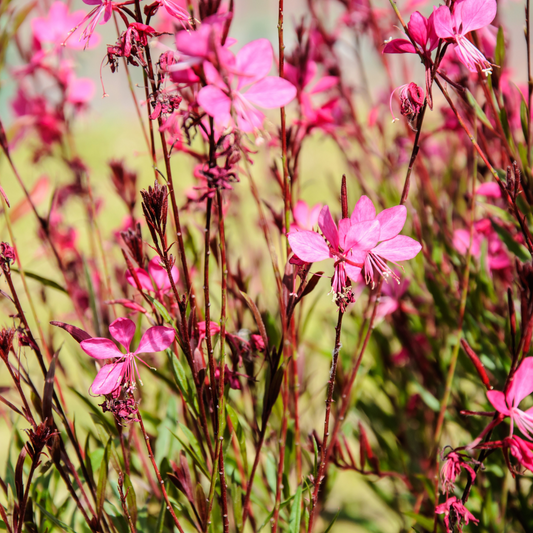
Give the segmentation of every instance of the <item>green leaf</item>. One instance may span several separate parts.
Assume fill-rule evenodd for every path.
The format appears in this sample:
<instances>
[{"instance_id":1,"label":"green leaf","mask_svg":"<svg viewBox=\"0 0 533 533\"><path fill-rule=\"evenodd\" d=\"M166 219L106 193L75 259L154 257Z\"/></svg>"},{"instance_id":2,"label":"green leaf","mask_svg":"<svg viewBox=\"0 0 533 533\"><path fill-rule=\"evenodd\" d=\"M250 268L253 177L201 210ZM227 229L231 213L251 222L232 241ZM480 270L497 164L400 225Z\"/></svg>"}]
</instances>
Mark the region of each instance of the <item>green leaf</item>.
<instances>
[{"instance_id":1,"label":"green leaf","mask_svg":"<svg viewBox=\"0 0 533 533\"><path fill-rule=\"evenodd\" d=\"M42 284L42 285L50 287L60 291L68 295L68 291L66 289L56 282L47 278L41 276L32 272L24 270L24 275L27 277L35 280ZM20 274L20 270L11 266L11 271Z\"/></svg>"},{"instance_id":2,"label":"green leaf","mask_svg":"<svg viewBox=\"0 0 533 533\"><path fill-rule=\"evenodd\" d=\"M429 531L433 531L434 519L432 518L426 517L422 515L412 512L404 512L403 514L408 517L413 519L425 529Z\"/></svg>"},{"instance_id":3,"label":"green leaf","mask_svg":"<svg viewBox=\"0 0 533 533\"><path fill-rule=\"evenodd\" d=\"M415 381L413 384L414 387L420 395L425 404L432 410L436 412L440 412L440 404L437 398L423 387L421 384Z\"/></svg>"},{"instance_id":4,"label":"green leaf","mask_svg":"<svg viewBox=\"0 0 533 533\"><path fill-rule=\"evenodd\" d=\"M529 136L529 117L528 106L524 98L522 98L520 108L520 112L521 124L524 137L526 143Z\"/></svg>"},{"instance_id":5,"label":"green leaf","mask_svg":"<svg viewBox=\"0 0 533 533\"><path fill-rule=\"evenodd\" d=\"M137 509L136 494L134 488L128 475L124 473L124 491L125 491L127 507L133 524L135 525L137 521Z\"/></svg>"},{"instance_id":6,"label":"green leaf","mask_svg":"<svg viewBox=\"0 0 533 533\"><path fill-rule=\"evenodd\" d=\"M76 533L73 529L60 520L56 517L50 513L43 507L36 502L34 502L35 504L40 510L45 517L51 522L62 530L71 533Z\"/></svg>"},{"instance_id":7,"label":"green leaf","mask_svg":"<svg viewBox=\"0 0 533 533\"><path fill-rule=\"evenodd\" d=\"M104 455L101 463L97 488L97 510L98 518L100 519L102 515L105 498L105 491L107 483L108 475L108 471L110 451L112 438L109 438L104 451Z\"/></svg>"},{"instance_id":8,"label":"green leaf","mask_svg":"<svg viewBox=\"0 0 533 533\"><path fill-rule=\"evenodd\" d=\"M505 45L503 29L501 25L498 30L496 45L495 49L494 58L496 65L502 67L504 63L505 59Z\"/></svg>"},{"instance_id":9,"label":"green leaf","mask_svg":"<svg viewBox=\"0 0 533 533\"><path fill-rule=\"evenodd\" d=\"M246 443L244 432L244 429L241 424L237 414L235 410L228 404L226 404L226 410L231 421L234 430L236 434L244 466L244 471L247 472L248 470L247 452Z\"/></svg>"},{"instance_id":10,"label":"green leaf","mask_svg":"<svg viewBox=\"0 0 533 533\"><path fill-rule=\"evenodd\" d=\"M235 523L237 531L239 533L243 530L243 522L242 499L242 490L240 485L236 485L235 492L233 500Z\"/></svg>"},{"instance_id":11,"label":"green leaf","mask_svg":"<svg viewBox=\"0 0 533 533\"><path fill-rule=\"evenodd\" d=\"M151 302L156 308L165 322L172 324L173 323L172 319L170 315L164 306L157 300L151 296L147 295L148 298Z\"/></svg>"},{"instance_id":12,"label":"green leaf","mask_svg":"<svg viewBox=\"0 0 533 533\"><path fill-rule=\"evenodd\" d=\"M328 526L324 533L329 533L329 532L335 523L340 514L341 510L342 509L339 509Z\"/></svg>"},{"instance_id":13,"label":"green leaf","mask_svg":"<svg viewBox=\"0 0 533 533\"><path fill-rule=\"evenodd\" d=\"M173 373L176 384L183 395L187 401L187 404L191 409L194 405L193 396L187 376L185 371L181 363L171 350L167 349L166 353L172 368Z\"/></svg>"},{"instance_id":14,"label":"green leaf","mask_svg":"<svg viewBox=\"0 0 533 533\"><path fill-rule=\"evenodd\" d=\"M187 438L187 441L183 439L178 435L171 431L175 438L181 443L192 458L206 476L208 478L210 478L210 474L205 464L199 443L194 435L184 424L178 423L179 428L180 428Z\"/></svg>"},{"instance_id":15,"label":"green leaf","mask_svg":"<svg viewBox=\"0 0 533 533\"><path fill-rule=\"evenodd\" d=\"M515 241L509 232L503 227L499 225L493 220L491 220L492 225L494 229L497 233L500 238L504 243L510 252L517 256L522 262L527 262L531 260L531 256L528 251L526 247L519 243Z\"/></svg>"},{"instance_id":16,"label":"green leaf","mask_svg":"<svg viewBox=\"0 0 533 533\"><path fill-rule=\"evenodd\" d=\"M299 533L300 529L301 520L302 514L302 505L301 507L302 499L302 486L300 485L297 490L291 509L289 520L289 533Z\"/></svg>"},{"instance_id":17,"label":"green leaf","mask_svg":"<svg viewBox=\"0 0 533 533\"><path fill-rule=\"evenodd\" d=\"M484 125L492 131L494 131L493 127L485 113L479 105L470 91L466 90L466 96L469 103L474 110L477 116Z\"/></svg>"}]
</instances>

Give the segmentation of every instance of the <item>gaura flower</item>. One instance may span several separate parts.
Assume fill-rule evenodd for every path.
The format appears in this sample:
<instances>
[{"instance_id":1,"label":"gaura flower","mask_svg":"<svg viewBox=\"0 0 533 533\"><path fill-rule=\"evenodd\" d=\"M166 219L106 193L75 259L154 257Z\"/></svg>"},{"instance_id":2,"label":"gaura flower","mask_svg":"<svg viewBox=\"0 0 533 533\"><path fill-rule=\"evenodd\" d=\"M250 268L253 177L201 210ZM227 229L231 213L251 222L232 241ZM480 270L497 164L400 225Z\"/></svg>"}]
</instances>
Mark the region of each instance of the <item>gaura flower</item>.
<instances>
[{"instance_id":1,"label":"gaura flower","mask_svg":"<svg viewBox=\"0 0 533 533\"><path fill-rule=\"evenodd\" d=\"M511 453L523 467L533 472L533 443L525 441L516 435L504 438L504 446L508 448Z\"/></svg>"},{"instance_id":2,"label":"gaura flower","mask_svg":"<svg viewBox=\"0 0 533 533\"><path fill-rule=\"evenodd\" d=\"M477 72L477 67L487 74L492 72L492 66L481 52L465 37L468 33L482 28L490 24L496 16L497 8L496 0L461 0L454 3L452 12L447 6L442 6L434 11L434 23L436 35L441 38L454 44L454 49L460 61L472 72Z\"/></svg>"},{"instance_id":3,"label":"gaura flower","mask_svg":"<svg viewBox=\"0 0 533 533\"><path fill-rule=\"evenodd\" d=\"M497 411L502 414L511 418L511 427L510 434L512 437L515 424L526 437L533 441L533 407L524 412L518 408L521 401L527 396L533 392L533 357L527 357L522 362L516 371L506 393L499 391L491 390L487 392L487 396L490 402Z\"/></svg>"},{"instance_id":4,"label":"gaura flower","mask_svg":"<svg viewBox=\"0 0 533 533\"><path fill-rule=\"evenodd\" d=\"M92 393L98 395L109 394L124 384L128 387L135 387L135 375L139 376L139 381L142 386L137 365L137 360L148 366L137 354L144 353L154 353L164 350L170 346L174 340L175 333L172 328L157 326L149 328L142 336L138 347L134 352L130 352L130 345L135 333L136 326L132 320L125 318L118 318L109 327L110 335L125 348L126 353L121 352L117 346L109 339L96 337L83 340L80 344L81 348L90 356L96 359L115 359L113 363L104 365L99 371L91 386Z\"/></svg>"},{"instance_id":5,"label":"gaura flower","mask_svg":"<svg viewBox=\"0 0 533 533\"><path fill-rule=\"evenodd\" d=\"M237 127L244 132L251 132L262 127L265 115L254 106L270 109L280 108L291 102L296 96L296 89L288 80L275 76L268 76L273 60L273 53L271 43L266 39L258 39L244 46L236 55L233 66L226 64L228 72L224 79L214 66L209 62L204 62L204 71L208 85L202 88L198 95L198 102L209 115L214 118L217 125L227 127L233 124L231 113L232 108L237 118ZM246 91L242 90L249 85Z\"/></svg>"},{"instance_id":6,"label":"gaura flower","mask_svg":"<svg viewBox=\"0 0 533 533\"><path fill-rule=\"evenodd\" d=\"M434 22L434 14L432 14L426 19L422 14L417 11L412 14L407 25L409 33L415 44L420 46L418 51L409 39L394 39L386 43L382 53L411 53L416 54L420 52L427 59L431 59L431 52L438 46L438 37L435 31Z\"/></svg>"},{"instance_id":7,"label":"gaura flower","mask_svg":"<svg viewBox=\"0 0 533 533\"><path fill-rule=\"evenodd\" d=\"M446 502L437 506L435 510L436 514L444 514L444 520L447 530L451 532L455 530L454 528L457 527L459 532L462 532L462 524L468 525L471 520L477 524L480 521L473 516L466 508L460 499L458 499L455 495L446 500Z\"/></svg>"},{"instance_id":8,"label":"gaura flower","mask_svg":"<svg viewBox=\"0 0 533 533\"><path fill-rule=\"evenodd\" d=\"M148 268L148 273L145 269L137 268L135 269L135 273L142 288L147 291L156 293L156 297L159 299L171 289L171 284L166 270L161 264L161 260L159 256L155 256L149 261ZM129 284L136 288L137 286L135 279L131 272L127 271L126 274L126 279ZM177 283L179 279L179 271L174 265L171 270L172 276L174 283Z\"/></svg>"},{"instance_id":9,"label":"gaura flower","mask_svg":"<svg viewBox=\"0 0 533 533\"><path fill-rule=\"evenodd\" d=\"M291 231L306 230L312 230L318 222L319 215L322 208L322 204L317 204L311 207L303 200L299 200L293 208L293 213L294 223L291 224L290 229Z\"/></svg>"}]
</instances>

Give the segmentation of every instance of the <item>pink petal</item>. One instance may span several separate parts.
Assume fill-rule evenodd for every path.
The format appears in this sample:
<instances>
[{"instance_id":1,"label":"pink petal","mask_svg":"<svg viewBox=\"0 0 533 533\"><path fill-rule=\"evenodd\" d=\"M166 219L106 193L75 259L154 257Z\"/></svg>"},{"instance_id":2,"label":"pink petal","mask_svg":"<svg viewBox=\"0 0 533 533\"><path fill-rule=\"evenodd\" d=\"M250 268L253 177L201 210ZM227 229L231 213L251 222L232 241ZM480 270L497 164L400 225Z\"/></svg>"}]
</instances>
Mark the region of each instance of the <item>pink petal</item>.
<instances>
[{"instance_id":1,"label":"pink petal","mask_svg":"<svg viewBox=\"0 0 533 533\"><path fill-rule=\"evenodd\" d=\"M416 49L411 42L405 39L394 39L385 45L384 49L383 49L382 53L416 53Z\"/></svg>"},{"instance_id":2,"label":"pink petal","mask_svg":"<svg viewBox=\"0 0 533 533\"><path fill-rule=\"evenodd\" d=\"M397 300L393 298L386 296L382 296L381 300L377 308L376 313L376 318L382 318L394 312L398 309L399 305Z\"/></svg>"},{"instance_id":3,"label":"pink petal","mask_svg":"<svg viewBox=\"0 0 533 533\"><path fill-rule=\"evenodd\" d=\"M462 23L461 34L465 36L468 32L483 28L491 23L495 18L497 10L497 4L496 0L462 0L464 1L457 2L454 7L454 13L456 20L461 20Z\"/></svg>"},{"instance_id":4,"label":"pink petal","mask_svg":"<svg viewBox=\"0 0 533 533\"><path fill-rule=\"evenodd\" d=\"M509 406L518 407L518 406L522 400L533 392L533 357L527 357L522 362L518 368L509 387L506 397L507 403Z\"/></svg>"},{"instance_id":5,"label":"pink petal","mask_svg":"<svg viewBox=\"0 0 533 533\"><path fill-rule=\"evenodd\" d=\"M227 90L227 85L216 68L209 62L205 61L203 64L204 72L208 85L212 85L217 87L223 90Z\"/></svg>"},{"instance_id":6,"label":"pink petal","mask_svg":"<svg viewBox=\"0 0 533 533\"><path fill-rule=\"evenodd\" d=\"M364 220L364 221L353 223L345 239L345 249L353 248L359 251L367 251L373 248L378 242L380 234L380 223L376 220Z\"/></svg>"},{"instance_id":7,"label":"pink petal","mask_svg":"<svg viewBox=\"0 0 533 533\"><path fill-rule=\"evenodd\" d=\"M124 355L111 340L99 337L83 340L80 344L81 348L90 356L97 359L120 358L124 356Z\"/></svg>"},{"instance_id":8,"label":"pink petal","mask_svg":"<svg viewBox=\"0 0 533 533\"><path fill-rule=\"evenodd\" d=\"M140 268L136 268L135 271L136 274L142 289L149 291L154 291L154 287L148 274L145 270ZM133 276L128 270L125 275L126 280L129 284L135 288L137 288L137 285Z\"/></svg>"},{"instance_id":9,"label":"pink petal","mask_svg":"<svg viewBox=\"0 0 533 533\"><path fill-rule=\"evenodd\" d=\"M128 353L130 350L130 345L133 338L135 334L136 327L134 322L127 318L122 317L117 319L109 326L109 330L112 337L120 343L126 350Z\"/></svg>"},{"instance_id":10,"label":"pink petal","mask_svg":"<svg viewBox=\"0 0 533 533\"><path fill-rule=\"evenodd\" d=\"M291 247L296 256L303 261L310 263L323 260L330 257L328 245L318 233L304 230L288 234L288 239Z\"/></svg>"},{"instance_id":11,"label":"pink petal","mask_svg":"<svg viewBox=\"0 0 533 533\"><path fill-rule=\"evenodd\" d=\"M358 282L360 281L361 271L362 269L346 263L345 266L345 270L348 277L354 282Z\"/></svg>"},{"instance_id":12,"label":"pink petal","mask_svg":"<svg viewBox=\"0 0 533 533\"><path fill-rule=\"evenodd\" d=\"M236 74L239 78L238 89L242 87L253 83L266 77L270 71L272 65L273 53L271 43L266 39L262 38L251 42L246 45L237 53L235 65Z\"/></svg>"},{"instance_id":13,"label":"pink petal","mask_svg":"<svg viewBox=\"0 0 533 533\"><path fill-rule=\"evenodd\" d=\"M150 260L148 267L149 273L154 281L156 287L160 290L168 290L171 286L166 269L162 266L160 262L160 258L157 256ZM171 268L172 277L175 284L179 278L179 273L175 265Z\"/></svg>"},{"instance_id":14,"label":"pink petal","mask_svg":"<svg viewBox=\"0 0 533 533\"><path fill-rule=\"evenodd\" d=\"M393 262L406 260L414 258L420 251L422 247L418 242L411 238L403 235L398 235L398 236L390 240L381 243L376 247L372 249L373 253L385 259Z\"/></svg>"},{"instance_id":15,"label":"pink petal","mask_svg":"<svg viewBox=\"0 0 533 533\"><path fill-rule=\"evenodd\" d=\"M170 346L174 340L175 336L175 332L173 328L171 328L160 326L156 326L148 329L141 338L140 342L135 354L142 353L152 353L164 350Z\"/></svg>"},{"instance_id":16,"label":"pink petal","mask_svg":"<svg viewBox=\"0 0 533 533\"><path fill-rule=\"evenodd\" d=\"M501 197L501 191L500 187L497 183L493 182L484 183L477 189L476 194L488 197L499 198Z\"/></svg>"},{"instance_id":17,"label":"pink petal","mask_svg":"<svg viewBox=\"0 0 533 533\"><path fill-rule=\"evenodd\" d=\"M410 34L413 39L424 48L427 42L428 38L427 23L427 19L417 11L412 14L409 21L407 25Z\"/></svg>"},{"instance_id":18,"label":"pink petal","mask_svg":"<svg viewBox=\"0 0 533 533\"><path fill-rule=\"evenodd\" d=\"M121 384L125 370L126 363L121 363L107 364L100 369L91 386L92 393L98 395L108 394L114 391Z\"/></svg>"},{"instance_id":19,"label":"pink petal","mask_svg":"<svg viewBox=\"0 0 533 533\"><path fill-rule=\"evenodd\" d=\"M256 83L243 95L249 102L262 108L271 109L282 107L288 104L295 98L297 91L295 87L288 81L279 77L270 76L261 80Z\"/></svg>"},{"instance_id":20,"label":"pink petal","mask_svg":"<svg viewBox=\"0 0 533 533\"><path fill-rule=\"evenodd\" d=\"M211 86L206 86L199 91L197 99L199 103L208 114L214 118L216 122L226 127L231 121L230 108L231 110L231 100L222 90L217 87Z\"/></svg>"},{"instance_id":21,"label":"pink petal","mask_svg":"<svg viewBox=\"0 0 533 533\"><path fill-rule=\"evenodd\" d=\"M402 229L406 220L407 211L405 205L398 205L384 210L377 215L377 219L380 224L380 235L379 240L382 241L388 240L396 236Z\"/></svg>"},{"instance_id":22,"label":"pink petal","mask_svg":"<svg viewBox=\"0 0 533 533\"><path fill-rule=\"evenodd\" d=\"M335 86L339 84L339 78L336 76L325 76L321 79L320 79L310 92L310 94L315 94L326 91Z\"/></svg>"},{"instance_id":23,"label":"pink petal","mask_svg":"<svg viewBox=\"0 0 533 533\"><path fill-rule=\"evenodd\" d=\"M319 227L322 232L334 250L338 250L339 246L339 234L336 226L331 214L328 206L324 206L321 210L319 215L318 222ZM329 251L328 254L329 257Z\"/></svg>"},{"instance_id":24,"label":"pink petal","mask_svg":"<svg viewBox=\"0 0 533 533\"><path fill-rule=\"evenodd\" d=\"M256 109L240 95L240 100L241 106L236 105L237 100L233 101L235 106L238 118L237 120L239 129L244 132L252 132L262 128L265 116L262 112Z\"/></svg>"},{"instance_id":25,"label":"pink petal","mask_svg":"<svg viewBox=\"0 0 533 533\"><path fill-rule=\"evenodd\" d=\"M452 24L451 14L449 8L445 6L442 6L434 10L434 23L435 31L438 37L443 38L453 38L455 34Z\"/></svg>"},{"instance_id":26,"label":"pink petal","mask_svg":"<svg viewBox=\"0 0 533 533\"><path fill-rule=\"evenodd\" d=\"M375 208L371 200L367 196L363 195L356 204L352 213L351 218L352 223L371 220L374 220L376 216Z\"/></svg>"},{"instance_id":27,"label":"pink petal","mask_svg":"<svg viewBox=\"0 0 533 533\"><path fill-rule=\"evenodd\" d=\"M492 390L487 392L488 399L494 408L499 412L505 415L509 415L510 413L507 404L505 400L505 395L500 391L496 391Z\"/></svg>"},{"instance_id":28,"label":"pink petal","mask_svg":"<svg viewBox=\"0 0 533 533\"><path fill-rule=\"evenodd\" d=\"M350 218L344 218L339 221L338 227L339 243L339 247L346 251L347 248L345 244L346 237L352 225Z\"/></svg>"},{"instance_id":29,"label":"pink petal","mask_svg":"<svg viewBox=\"0 0 533 533\"><path fill-rule=\"evenodd\" d=\"M306 202L300 199L296 204L293 209L293 216L295 221L297 225L308 230L312 230L312 226L308 227L309 212L309 208Z\"/></svg>"}]
</instances>

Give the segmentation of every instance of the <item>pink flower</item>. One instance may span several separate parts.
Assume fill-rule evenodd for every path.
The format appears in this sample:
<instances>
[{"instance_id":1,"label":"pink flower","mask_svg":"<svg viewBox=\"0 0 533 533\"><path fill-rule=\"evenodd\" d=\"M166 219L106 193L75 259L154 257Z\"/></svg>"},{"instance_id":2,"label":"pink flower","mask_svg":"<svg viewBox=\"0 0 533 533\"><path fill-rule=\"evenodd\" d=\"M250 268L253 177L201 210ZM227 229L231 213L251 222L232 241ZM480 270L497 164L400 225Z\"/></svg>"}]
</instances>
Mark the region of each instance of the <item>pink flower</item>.
<instances>
[{"instance_id":1,"label":"pink flower","mask_svg":"<svg viewBox=\"0 0 533 533\"><path fill-rule=\"evenodd\" d=\"M422 248L420 243L409 237L399 234L405 223L407 212L405 206L401 205L386 209L377 215L372 201L366 196L362 196L357 203L351 216L352 224L362 221L379 221L380 231L378 239L379 244L371 249L365 259L365 279L367 284L371 281L373 286L375 285L374 276L375 270L386 278L390 276L399 282L397 274L387 265L386 261L395 262L414 258Z\"/></svg>"},{"instance_id":2,"label":"pink flower","mask_svg":"<svg viewBox=\"0 0 533 533\"><path fill-rule=\"evenodd\" d=\"M427 59L431 60L431 52L438 46L438 37L435 31L434 22L434 13L427 19L417 11L412 14L407 25L409 34L413 40L420 47L418 51L409 39L394 39L388 42L381 53L411 53L415 54L420 53Z\"/></svg>"},{"instance_id":3,"label":"pink flower","mask_svg":"<svg viewBox=\"0 0 533 533\"><path fill-rule=\"evenodd\" d=\"M376 319L384 318L386 316L395 312L401 305L401 299L408 289L410 283L408 279L403 279L397 283L389 284L385 284L382 288L382 295L376 311ZM399 273L395 272L394 277L399 279Z\"/></svg>"},{"instance_id":4,"label":"pink flower","mask_svg":"<svg viewBox=\"0 0 533 533\"><path fill-rule=\"evenodd\" d=\"M185 28L190 25L189 20L190 18L189 13L187 10L186 2L182 0L158 0L158 3L165 8L166 12L171 16L179 20L183 27Z\"/></svg>"},{"instance_id":5,"label":"pink flower","mask_svg":"<svg viewBox=\"0 0 533 533\"><path fill-rule=\"evenodd\" d=\"M114 4L112 0L83 0L84 3L88 5L92 5L97 6L92 9L78 25L71 29L64 42L65 43L78 28L87 21L89 21L82 34L80 40L85 42L85 48L89 45L90 40L100 19L103 14L103 18L100 24L105 24L111 17Z\"/></svg>"},{"instance_id":6,"label":"pink flower","mask_svg":"<svg viewBox=\"0 0 533 533\"><path fill-rule=\"evenodd\" d=\"M76 106L80 107L87 104L93 98L95 91L95 86L93 81L89 78L78 78L74 75L69 77L66 92L66 100Z\"/></svg>"},{"instance_id":7,"label":"pink flower","mask_svg":"<svg viewBox=\"0 0 533 533\"><path fill-rule=\"evenodd\" d=\"M504 444L523 467L533 472L533 443L527 442L515 435L511 437L507 437L503 440Z\"/></svg>"},{"instance_id":8,"label":"pink flower","mask_svg":"<svg viewBox=\"0 0 533 533\"><path fill-rule=\"evenodd\" d=\"M71 29L80 25L84 19L86 13L81 10L76 11L69 14L69 9L67 5L60 1L56 1L48 8L48 17L37 17L31 20L31 24L34 37L42 44L49 43L57 46L61 44L68 35ZM82 49L84 44L75 39L70 39L66 44L69 48L78 49ZM91 46L97 46L99 39L94 38L91 43Z\"/></svg>"},{"instance_id":9,"label":"pink flower","mask_svg":"<svg viewBox=\"0 0 533 533\"><path fill-rule=\"evenodd\" d=\"M477 72L477 67L487 74L492 72L492 67L485 57L466 37L469 32L483 28L492 22L496 15L497 9L496 0L459 0L453 4L453 12L446 6L442 6L434 11L434 23L436 34L441 38L453 43L458 59L472 72Z\"/></svg>"},{"instance_id":10,"label":"pink flower","mask_svg":"<svg viewBox=\"0 0 533 533\"><path fill-rule=\"evenodd\" d=\"M290 228L291 232L301 230L312 230L317 225L320 212L322 208L322 204L317 204L310 208L305 201L299 200L293 208L293 213L294 223L291 224Z\"/></svg>"},{"instance_id":11,"label":"pink flower","mask_svg":"<svg viewBox=\"0 0 533 533\"><path fill-rule=\"evenodd\" d=\"M130 345L135 333L136 326L134 322L127 318L118 318L109 327L110 335L125 348L126 353L122 353L110 339L96 337L84 340L80 343L81 348L90 356L96 359L115 359L114 363L104 365L98 373L91 386L92 393L97 395L110 394L123 384L129 387L135 387L135 373L139 377L139 381L142 385L139 375L136 359L148 366L137 354L142 353L154 353L164 350L170 346L174 340L175 333L172 328L157 326L149 328L143 335L135 352L130 352Z\"/></svg>"},{"instance_id":12,"label":"pink flower","mask_svg":"<svg viewBox=\"0 0 533 533\"><path fill-rule=\"evenodd\" d=\"M162 299L162 296L171 290L171 284L166 270L161 264L161 260L159 256L155 256L149 261L148 268L148 273L145 269L137 268L135 269L135 273L143 290L151 292L155 292L158 299ZM129 284L136 288L137 286L135 279L130 271L126 271L126 279ZM175 265L171 269L172 276L174 283L177 283L179 279L179 272Z\"/></svg>"},{"instance_id":13,"label":"pink flower","mask_svg":"<svg viewBox=\"0 0 533 533\"><path fill-rule=\"evenodd\" d=\"M263 113L254 107L257 106L268 109L278 108L286 105L293 100L296 95L296 88L288 81L279 77L267 76L272 66L273 54L270 42L266 39L258 39L244 46L236 55L234 64L226 77L228 84L210 62L204 62L204 71L208 85L202 88L198 95L198 103L203 107L207 114L213 117L218 125L228 127L234 123L231 114L232 108L235 113L239 129L244 132L251 132L261 128L265 117ZM241 91L245 86L250 86L246 92Z\"/></svg>"},{"instance_id":14,"label":"pink flower","mask_svg":"<svg viewBox=\"0 0 533 533\"><path fill-rule=\"evenodd\" d=\"M440 475L441 485L446 492L453 490L455 481L457 477L460 473L462 468L465 468L468 472L473 482L476 477L476 473L469 464L465 462L463 456L455 452L450 452L446 457L446 459L441 469Z\"/></svg>"},{"instance_id":15,"label":"pink flower","mask_svg":"<svg viewBox=\"0 0 533 533\"><path fill-rule=\"evenodd\" d=\"M533 407L524 412L518 408L521 401L533 391L533 357L527 357L522 362L516 371L508 388L506 393L499 391L492 390L487 392L487 396L490 402L497 411L502 414L511 418L511 425L510 434L512 437L515 424L526 437L533 440Z\"/></svg>"},{"instance_id":16,"label":"pink flower","mask_svg":"<svg viewBox=\"0 0 533 533\"><path fill-rule=\"evenodd\" d=\"M453 528L458 527L458 531L462 533L462 524L468 525L471 520L477 524L480 521L474 517L466 508L463 504L462 501L455 496L452 496L446 500L446 502L437 506L435 510L436 514L445 514L444 521L449 532L456 530Z\"/></svg>"}]
</instances>

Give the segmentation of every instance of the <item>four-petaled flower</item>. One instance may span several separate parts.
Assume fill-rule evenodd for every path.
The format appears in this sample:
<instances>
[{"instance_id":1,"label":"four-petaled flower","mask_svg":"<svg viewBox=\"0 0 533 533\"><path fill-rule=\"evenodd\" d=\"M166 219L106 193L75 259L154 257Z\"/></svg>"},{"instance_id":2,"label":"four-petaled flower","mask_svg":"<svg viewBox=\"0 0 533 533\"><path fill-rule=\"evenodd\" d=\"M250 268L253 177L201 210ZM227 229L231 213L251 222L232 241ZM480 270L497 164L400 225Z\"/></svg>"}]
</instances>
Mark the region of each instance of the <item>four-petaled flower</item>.
<instances>
[{"instance_id":1,"label":"four-petaled flower","mask_svg":"<svg viewBox=\"0 0 533 533\"><path fill-rule=\"evenodd\" d=\"M506 392L491 390L487 392L487 396L490 402L497 411L502 414L511 418L511 427L510 434L512 437L515 424L526 437L533 441L533 407L525 411L520 410L518 407L522 400L533 392L533 357L527 357L522 362L516 371Z\"/></svg>"},{"instance_id":2,"label":"four-petaled flower","mask_svg":"<svg viewBox=\"0 0 533 533\"><path fill-rule=\"evenodd\" d=\"M136 275L142 289L151 292L155 292L157 298L161 299L163 295L170 291L171 285L166 269L161 264L161 260L159 256L156 256L148 262L148 273L146 270L139 268L134 269ZM126 271L126 279L129 284L136 288L137 288L135 278L130 271ZM171 270L172 276L174 283L177 283L179 279L179 271L174 265Z\"/></svg>"},{"instance_id":3,"label":"four-petaled flower","mask_svg":"<svg viewBox=\"0 0 533 533\"><path fill-rule=\"evenodd\" d=\"M460 61L472 72L477 72L477 67L487 74L492 71L492 66L485 57L466 36L469 32L480 29L490 24L496 16L497 8L496 0L460 0L454 3L452 11L446 6L442 6L434 11L434 24L436 34L441 38L454 44L455 51Z\"/></svg>"},{"instance_id":4,"label":"four-petaled flower","mask_svg":"<svg viewBox=\"0 0 533 533\"><path fill-rule=\"evenodd\" d=\"M110 394L123 384L129 388L135 386L135 375L139 376L139 381L142 385L137 366L137 360L148 366L137 354L144 353L154 353L164 350L170 346L174 340L175 333L172 328L157 326L149 328L142 336L138 347L134 352L130 352L130 345L135 333L136 326L132 320L125 318L117 318L109 327L110 335L125 348L126 353L121 352L117 346L109 339L96 337L84 340L80 343L81 348L90 356L96 359L114 359L114 363L106 364L100 369L91 386L92 393L97 395Z\"/></svg>"},{"instance_id":5,"label":"four-petaled flower","mask_svg":"<svg viewBox=\"0 0 533 533\"><path fill-rule=\"evenodd\" d=\"M217 125L227 127L233 124L231 113L233 109L237 119L238 128L244 132L252 132L261 128L265 117L263 113L254 107L257 106L268 109L273 109L285 106L295 98L297 90L289 81L282 78L268 75L272 65L273 57L272 47L268 39L258 39L244 46L237 54L232 62L227 61L221 70L226 70L224 78L210 62L204 62L204 71L208 85L202 88L198 95L198 102L209 115L214 118ZM245 86L250 86L248 90L243 92Z\"/></svg>"}]
</instances>

